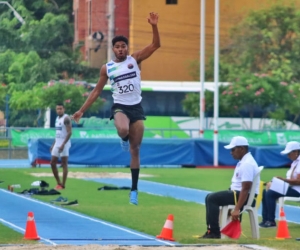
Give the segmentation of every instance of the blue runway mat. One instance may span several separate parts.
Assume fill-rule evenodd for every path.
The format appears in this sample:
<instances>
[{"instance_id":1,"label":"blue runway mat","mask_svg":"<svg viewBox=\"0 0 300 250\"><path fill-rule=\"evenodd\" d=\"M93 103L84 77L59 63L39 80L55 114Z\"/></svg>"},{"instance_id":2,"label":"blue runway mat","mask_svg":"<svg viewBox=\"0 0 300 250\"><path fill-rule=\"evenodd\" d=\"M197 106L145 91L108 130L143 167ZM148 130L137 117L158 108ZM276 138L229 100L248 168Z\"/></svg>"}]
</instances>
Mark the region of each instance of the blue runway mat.
<instances>
[{"instance_id":1,"label":"blue runway mat","mask_svg":"<svg viewBox=\"0 0 300 250\"><path fill-rule=\"evenodd\" d=\"M60 244L79 245L92 244L109 245L113 244L122 245L174 245L178 243L159 240L152 236L148 235L114 224L71 211L60 207L39 201L29 197L9 192L0 188L0 200L6 202L1 202L0 207L0 222L23 234L26 227L28 212L33 212L38 234L44 243L55 245Z\"/></svg>"},{"instance_id":2,"label":"blue runway mat","mask_svg":"<svg viewBox=\"0 0 300 250\"><path fill-rule=\"evenodd\" d=\"M155 195L159 195L173 198L190 202L195 202L201 204L205 204L205 199L206 195L211 192L206 191L189 188L186 188L173 185L163 184L155 182L147 181L143 180L139 180L139 192L143 192ZM109 178L87 178L84 180L92 180L96 182L117 186L131 186L131 179ZM300 207L285 205L284 209L287 221L300 224ZM261 215L261 207L258 211L258 214ZM276 216L279 214L276 212ZM278 205L277 210L278 212Z\"/></svg>"}]
</instances>

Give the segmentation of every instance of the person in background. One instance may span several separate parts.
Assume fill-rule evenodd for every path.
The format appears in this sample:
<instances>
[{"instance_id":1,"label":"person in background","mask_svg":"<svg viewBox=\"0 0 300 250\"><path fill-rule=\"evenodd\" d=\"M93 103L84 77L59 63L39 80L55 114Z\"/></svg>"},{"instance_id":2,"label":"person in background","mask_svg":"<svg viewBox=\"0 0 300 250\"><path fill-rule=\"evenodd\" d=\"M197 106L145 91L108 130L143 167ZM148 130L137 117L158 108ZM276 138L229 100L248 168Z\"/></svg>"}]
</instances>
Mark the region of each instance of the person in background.
<instances>
[{"instance_id":1,"label":"person in background","mask_svg":"<svg viewBox=\"0 0 300 250\"><path fill-rule=\"evenodd\" d=\"M56 109L57 117L55 123L56 135L55 140L52 145L50 149L51 155L51 167L52 171L57 183L55 189L60 190L66 188L66 183L68 172L68 164L69 150L71 146L70 140L72 133L72 126L70 117L65 113L65 109L63 103L56 104ZM57 167L57 163L60 156L61 160L61 166L63 169L63 177L61 182Z\"/></svg>"},{"instance_id":2,"label":"person in background","mask_svg":"<svg viewBox=\"0 0 300 250\"><path fill-rule=\"evenodd\" d=\"M281 155L287 155L292 162L290 169L286 172L286 178L278 177L277 178L282 180L288 184L289 186L285 195L282 194L270 189L271 182L266 182L266 188L263 192L262 203L262 222L258 225L263 228L269 228L276 227L275 217L276 207L276 202L278 198L286 196L293 197L300 197L300 156L299 158L300 152L300 143L295 141L291 141L286 144L285 150L281 151Z\"/></svg>"},{"instance_id":3,"label":"person in background","mask_svg":"<svg viewBox=\"0 0 300 250\"><path fill-rule=\"evenodd\" d=\"M230 144L224 147L231 150L231 154L234 159L239 160L235 168L233 176L231 180L231 185L229 190L214 192L207 195L205 199L206 211L206 216L207 232L200 238L213 238L217 239L221 237L219 222L219 207L229 205L235 205L235 207L231 212L232 220L238 220L240 216L240 212L248 199L249 193L252 186L252 183L256 175L259 171L258 165L248 149L249 144L246 138L241 136L237 136L232 138ZM257 195L259 191L259 179L255 188L256 190Z\"/></svg>"}]
</instances>

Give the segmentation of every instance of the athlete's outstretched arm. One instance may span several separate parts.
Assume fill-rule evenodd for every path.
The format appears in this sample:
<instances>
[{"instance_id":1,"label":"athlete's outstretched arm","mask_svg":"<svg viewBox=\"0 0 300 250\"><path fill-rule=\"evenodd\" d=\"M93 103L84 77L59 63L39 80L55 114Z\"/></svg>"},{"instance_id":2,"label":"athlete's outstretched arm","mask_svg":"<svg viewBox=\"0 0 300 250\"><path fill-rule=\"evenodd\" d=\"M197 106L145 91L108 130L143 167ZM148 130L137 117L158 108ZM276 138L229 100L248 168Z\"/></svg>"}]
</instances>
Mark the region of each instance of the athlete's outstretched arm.
<instances>
[{"instance_id":1,"label":"athlete's outstretched arm","mask_svg":"<svg viewBox=\"0 0 300 250\"><path fill-rule=\"evenodd\" d=\"M72 117L75 121L76 122L78 122L82 116L85 111L95 102L101 93L104 87L107 82L108 78L106 70L106 65L103 65L101 68L100 73L100 77L98 82L96 86L90 94L85 102L80 109L76 112L74 114Z\"/></svg>"},{"instance_id":2,"label":"athlete's outstretched arm","mask_svg":"<svg viewBox=\"0 0 300 250\"><path fill-rule=\"evenodd\" d=\"M139 51L133 53L132 56L133 57L135 58L138 64L152 55L154 51L155 51L161 46L160 43L160 38L157 25L158 21L158 17L159 17L157 13L151 12L148 18L148 23L151 24L152 28L153 35L153 39L152 43L143 49Z\"/></svg>"}]
</instances>

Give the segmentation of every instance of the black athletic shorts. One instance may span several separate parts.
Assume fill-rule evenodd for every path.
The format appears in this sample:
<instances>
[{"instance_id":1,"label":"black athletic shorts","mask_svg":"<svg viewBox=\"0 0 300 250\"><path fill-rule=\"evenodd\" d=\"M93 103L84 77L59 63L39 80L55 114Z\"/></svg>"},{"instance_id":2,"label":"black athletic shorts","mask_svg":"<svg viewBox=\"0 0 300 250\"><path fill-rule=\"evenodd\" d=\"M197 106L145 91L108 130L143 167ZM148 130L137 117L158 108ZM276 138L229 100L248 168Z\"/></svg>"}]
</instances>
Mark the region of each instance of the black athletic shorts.
<instances>
[{"instance_id":1,"label":"black athletic shorts","mask_svg":"<svg viewBox=\"0 0 300 250\"><path fill-rule=\"evenodd\" d=\"M139 120L146 120L146 118L144 114L144 111L140 103L133 105L127 105L116 103L112 105L111 111L111 115L110 120L114 118L114 116L117 112L121 112L124 113L129 119L131 124Z\"/></svg>"}]
</instances>

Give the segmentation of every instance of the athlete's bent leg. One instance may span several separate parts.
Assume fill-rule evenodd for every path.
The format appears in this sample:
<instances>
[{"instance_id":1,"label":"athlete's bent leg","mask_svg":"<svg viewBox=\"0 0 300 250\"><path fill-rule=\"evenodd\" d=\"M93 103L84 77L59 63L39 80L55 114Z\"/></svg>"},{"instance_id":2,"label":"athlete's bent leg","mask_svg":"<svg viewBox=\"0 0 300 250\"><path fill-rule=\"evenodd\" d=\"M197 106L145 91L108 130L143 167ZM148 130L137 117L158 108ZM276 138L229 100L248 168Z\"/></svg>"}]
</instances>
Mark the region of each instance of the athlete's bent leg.
<instances>
[{"instance_id":1,"label":"athlete's bent leg","mask_svg":"<svg viewBox=\"0 0 300 250\"><path fill-rule=\"evenodd\" d=\"M125 114L121 112L116 112L118 113L114 114L114 123L118 133L119 137L122 138L122 139L127 137L129 133L129 123L130 123L129 119Z\"/></svg>"},{"instance_id":2,"label":"athlete's bent leg","mask_svg":"<svg viewBox=\"0 0 300 250\"><path fill-rule=\"evenodd\" d=\"M117 112L114 116L114 120L115 126L117 130L118 134L121 139L121 147L123 151L129 151L129 119L125 114L121 112Z\"/></svg>"}]
</instances>

